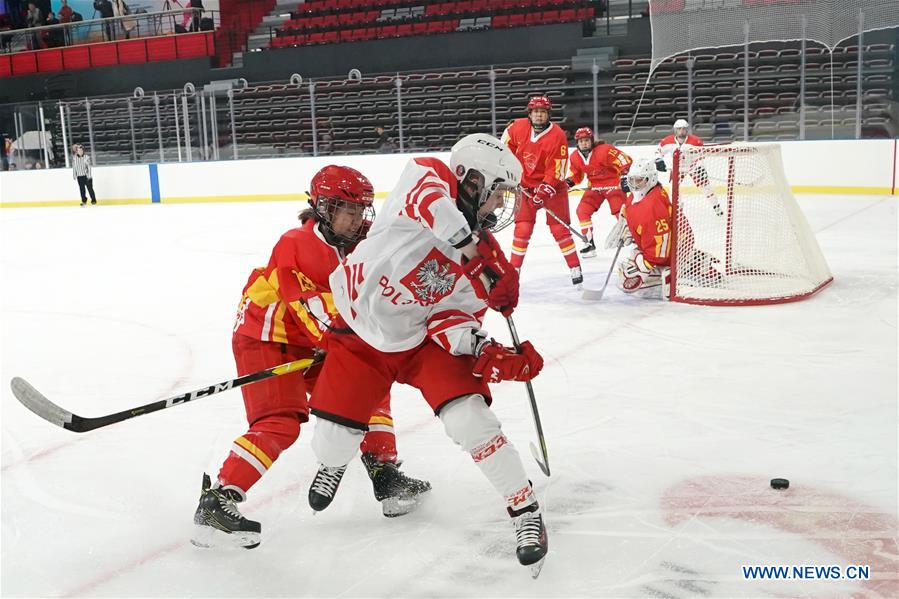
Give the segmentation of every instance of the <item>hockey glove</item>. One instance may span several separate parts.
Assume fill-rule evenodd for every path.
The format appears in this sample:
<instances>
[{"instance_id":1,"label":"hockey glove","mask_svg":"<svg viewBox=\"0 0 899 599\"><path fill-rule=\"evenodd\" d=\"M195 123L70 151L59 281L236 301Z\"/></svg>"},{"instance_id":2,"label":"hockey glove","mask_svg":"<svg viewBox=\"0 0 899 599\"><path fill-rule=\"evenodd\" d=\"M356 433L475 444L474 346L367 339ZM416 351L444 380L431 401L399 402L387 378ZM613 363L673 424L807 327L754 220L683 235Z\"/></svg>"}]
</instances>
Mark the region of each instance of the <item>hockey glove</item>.
<instances>
[{"instance_id":1,"label":"hockey glove","mask_svg":"<svg viewBox=\"0 0 899 599\"><path fill-rule=\"evenodd\" d=\"M568 178L564 180L569 189L573 188L576 184L573 179L569 178Z\"/></svg>"},{"instance_id":2,"label":"hockey glove","mask_svg":"<svg viewBox=\"0 0 899 599\"><path fill-rule=\"evenodd\" d=\"M655 161L656 168L658 172L667 172L667 166L663 158L657 158Z\"/></svg>"},{"instance_id":3,"label":"hockey glove","mask_svg":"<svg viewBox=\"0 0 899 599\"><path fill-rule=\"evenodd\" d=\"M501 312L506 317L511 315L518 303L519 287L519 274L507 259L498 243L489 231L483 230L479 234L479 239L476 248L479 254L463 265L463 272L469 280L478 298L484 300L491 309ZM491 284L489 292L482 277L487 279Z\"/></svg>"},{"instance_id":4,"label":"hockey glove","mask_svg":"<svg viewBox=\"0 0 899 599\"><path fill-rule=\"evenodd\" d=\"M632 293L641 288L654 273L654 266L645 260L642 253L637 253L633 257L619 263L620 289L626 293Z\"/></svg>"},{"instance_id":5,"label":"hockey glove","mask_svg":"<svg viewBox=\"0 0 899 599\"><path fill-rule=\"evenodd\" d=\"M556 193L556 189L551 185L544 182L539 185L531 196L530 198L532 203L537 207L541 207L546 202L550 200Z\"/></svg>"},{"instance_id":6,"label":"hockey glove","mask_svg":"<svg viewBox=\"0 0 899 599\"><path fill-rule=\"evenodd\" d=\"M484 377L488 383L495 383L505 380L522 381L529 381L538 375L543 366L543 359L530 342L526 341L522 343L520 353L516 352L515 348L506 347L492 340L481 346L473 371L474 376Z\"/></svg>"},{"instance_id":7,"label":"hockey glove","mask_svg":"<svg viewBox=\"0 0 899 599\"><path fill-rule=\"evenodd\" d=\"M625 193L630 193L630 188L627 179L627 175L623 175L620 179L620 184L621 190Z\"/></svg>"}]
</instances>

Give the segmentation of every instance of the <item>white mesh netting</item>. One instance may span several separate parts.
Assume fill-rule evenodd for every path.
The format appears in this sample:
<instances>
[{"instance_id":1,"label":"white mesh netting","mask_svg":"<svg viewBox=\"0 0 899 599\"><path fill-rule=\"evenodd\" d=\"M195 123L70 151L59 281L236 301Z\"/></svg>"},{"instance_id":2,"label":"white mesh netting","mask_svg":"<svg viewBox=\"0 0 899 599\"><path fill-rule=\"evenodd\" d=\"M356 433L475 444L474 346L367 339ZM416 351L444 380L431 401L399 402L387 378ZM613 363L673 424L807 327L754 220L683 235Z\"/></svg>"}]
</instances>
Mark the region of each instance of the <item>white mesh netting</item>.
<instances>
[{"instance_id":1,"label":"white mesh netting","mask_svg":"<svg viewBox=\"0 0 899 599\"><path fill-rule=\"evenodd\" d=\"M831 48L858 33L860 12L863 12L863 30L872 30L899 27L899 1L895 0L650 0L650 14L652 34L652 70L666 58L694 49L740 45L744 43L744 23L749 23L749 42L801 40L803 15L807 20L805 39L817 41Z\"/></svg>"},{"instance_id":2,"label":"white mesh netting","mask_svg":"<svg viewBox=\"0 0 899 599\"><path fill-rule=\"evenodd\" d=\"M799 299L817 291L833 279L815 238L788 185L783 170L779 146L775 144L733 145L690 148L683 151L672 174L674 221L676 236L672 268L672 300L709 304L771 303Z\"/></svg>"}]
</instances>

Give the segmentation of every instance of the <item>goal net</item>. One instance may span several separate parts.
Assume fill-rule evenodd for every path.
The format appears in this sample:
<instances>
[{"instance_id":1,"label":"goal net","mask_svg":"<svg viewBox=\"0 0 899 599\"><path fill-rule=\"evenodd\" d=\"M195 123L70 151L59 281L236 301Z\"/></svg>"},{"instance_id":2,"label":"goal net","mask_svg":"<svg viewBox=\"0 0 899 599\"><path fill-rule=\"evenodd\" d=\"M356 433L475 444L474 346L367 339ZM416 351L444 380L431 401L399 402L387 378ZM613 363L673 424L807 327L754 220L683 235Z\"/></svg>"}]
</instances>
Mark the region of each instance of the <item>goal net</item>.
<instances>
[{"instance_id":1,"label":"goal net","mask_svg":"<svg viewBox=\"0 0 899 599\"><path fill-rule=\"evenodd\" d=\"M802 299L815 293L832 281L832 276L815 238L789 187L782 166L780 148L777 144L733 145L688 147L675 153L672 175L672 201L674 234L669 299L688 303L733 305L778 303Z\"/></svg>"}]
</instances>

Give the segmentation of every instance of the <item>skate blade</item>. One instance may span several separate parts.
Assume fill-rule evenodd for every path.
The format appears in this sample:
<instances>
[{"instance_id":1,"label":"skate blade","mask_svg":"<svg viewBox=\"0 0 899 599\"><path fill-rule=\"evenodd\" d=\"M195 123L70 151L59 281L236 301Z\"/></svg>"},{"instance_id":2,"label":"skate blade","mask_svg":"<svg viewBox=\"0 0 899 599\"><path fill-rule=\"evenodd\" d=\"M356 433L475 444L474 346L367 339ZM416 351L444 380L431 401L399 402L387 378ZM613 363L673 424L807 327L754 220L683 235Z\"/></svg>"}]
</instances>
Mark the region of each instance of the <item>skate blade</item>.
<instances>
[{"instance_id":1,"label":"skate blade","mask_svg":"<svg viewBox=\"0 0 899 599\"><path fill-rule=\"evenodd\" d=\"M241 532L227 533L223 531L209 526L201 525L196 525L190 541L195 546L203 548L215 548L226 547L250 549L257 547L261 541L261 534L253 532Z\"/></svg>"},{"instance_id":2,"label":"skate blade","mask_svg":"<svg viewBox=\"0 0 899 599\"><path fill-rule=\"evenodd\" d=\"M397 517L409 514L417 509L429 494L429 490L412 497L404 498L394 497L381 500L383 515L388 518Z\"/></svg>"},{"instance_id":3,"label":"skate blade","mask_svg":"<svg viewBox=\"0 0 899 599\"><path fill-rule=\"evenodd\" d=\"M537 562L528 566L532 579L537 579L541 572L546 558L545 556Z\"/></svg>"},{"instance_id":4,"label":"skate blade","mask_svg":"<svg viewBox=\"0 0 899 599\"><path fill-rule=\"evenodd\" d=\"M593 251L592 252L582 253L580 255L581 258L593 258L597 256L597 252Z\"/></svg>"}]
</instances>

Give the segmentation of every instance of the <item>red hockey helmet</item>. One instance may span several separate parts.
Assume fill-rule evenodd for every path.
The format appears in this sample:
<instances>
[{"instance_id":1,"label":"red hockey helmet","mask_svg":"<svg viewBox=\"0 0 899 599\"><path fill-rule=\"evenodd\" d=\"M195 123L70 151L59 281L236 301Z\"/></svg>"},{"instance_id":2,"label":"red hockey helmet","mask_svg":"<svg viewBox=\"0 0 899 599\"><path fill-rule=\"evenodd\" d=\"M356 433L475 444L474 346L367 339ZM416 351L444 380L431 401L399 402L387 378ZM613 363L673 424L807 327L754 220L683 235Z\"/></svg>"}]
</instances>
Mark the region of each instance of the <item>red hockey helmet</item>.
<instances>
[{"instance_id":1,"label":"red hockey helmet","mask_svg":"<svg viewBox=\"0 0 899 599\"><path fill-rule=\"evenodd\" d=\"M588 127L582 127L577 129L575 133L575 140L579 140L583 138L588 138L592 141L595 139L594 134L592 129Z\"/></svg>"},{"instance_id":2,"label":"red hockey helmet","mask_svg":"<svg viewBox=\"0 0 899 599\"><path fill-rule=\"evenodd\" d=\"M350 246L361 240L367 232L375 216L373 205L374 189L369 179L353 168L343 166L329 165L319 170L313 177L310 183L309 202L313 210L313 216L319 224L322 233L328 243L337 246ZM350 223L336 222L339 212L344 212L350 215ZM335 231L335 225L342 231Z\"/></svg>"},{"instance_id":3,"label":"red hockey helmet","mask_svg":"<svg viewBox=\"0 0 899 599\"><path fill-rule=\"evenodd\" d=\"M530 111L536 109L543 109L549 112L552 110L552 103L548 97L540 95L531 97L527 105L527 110Z\"/></svg>"}]
</instances>

